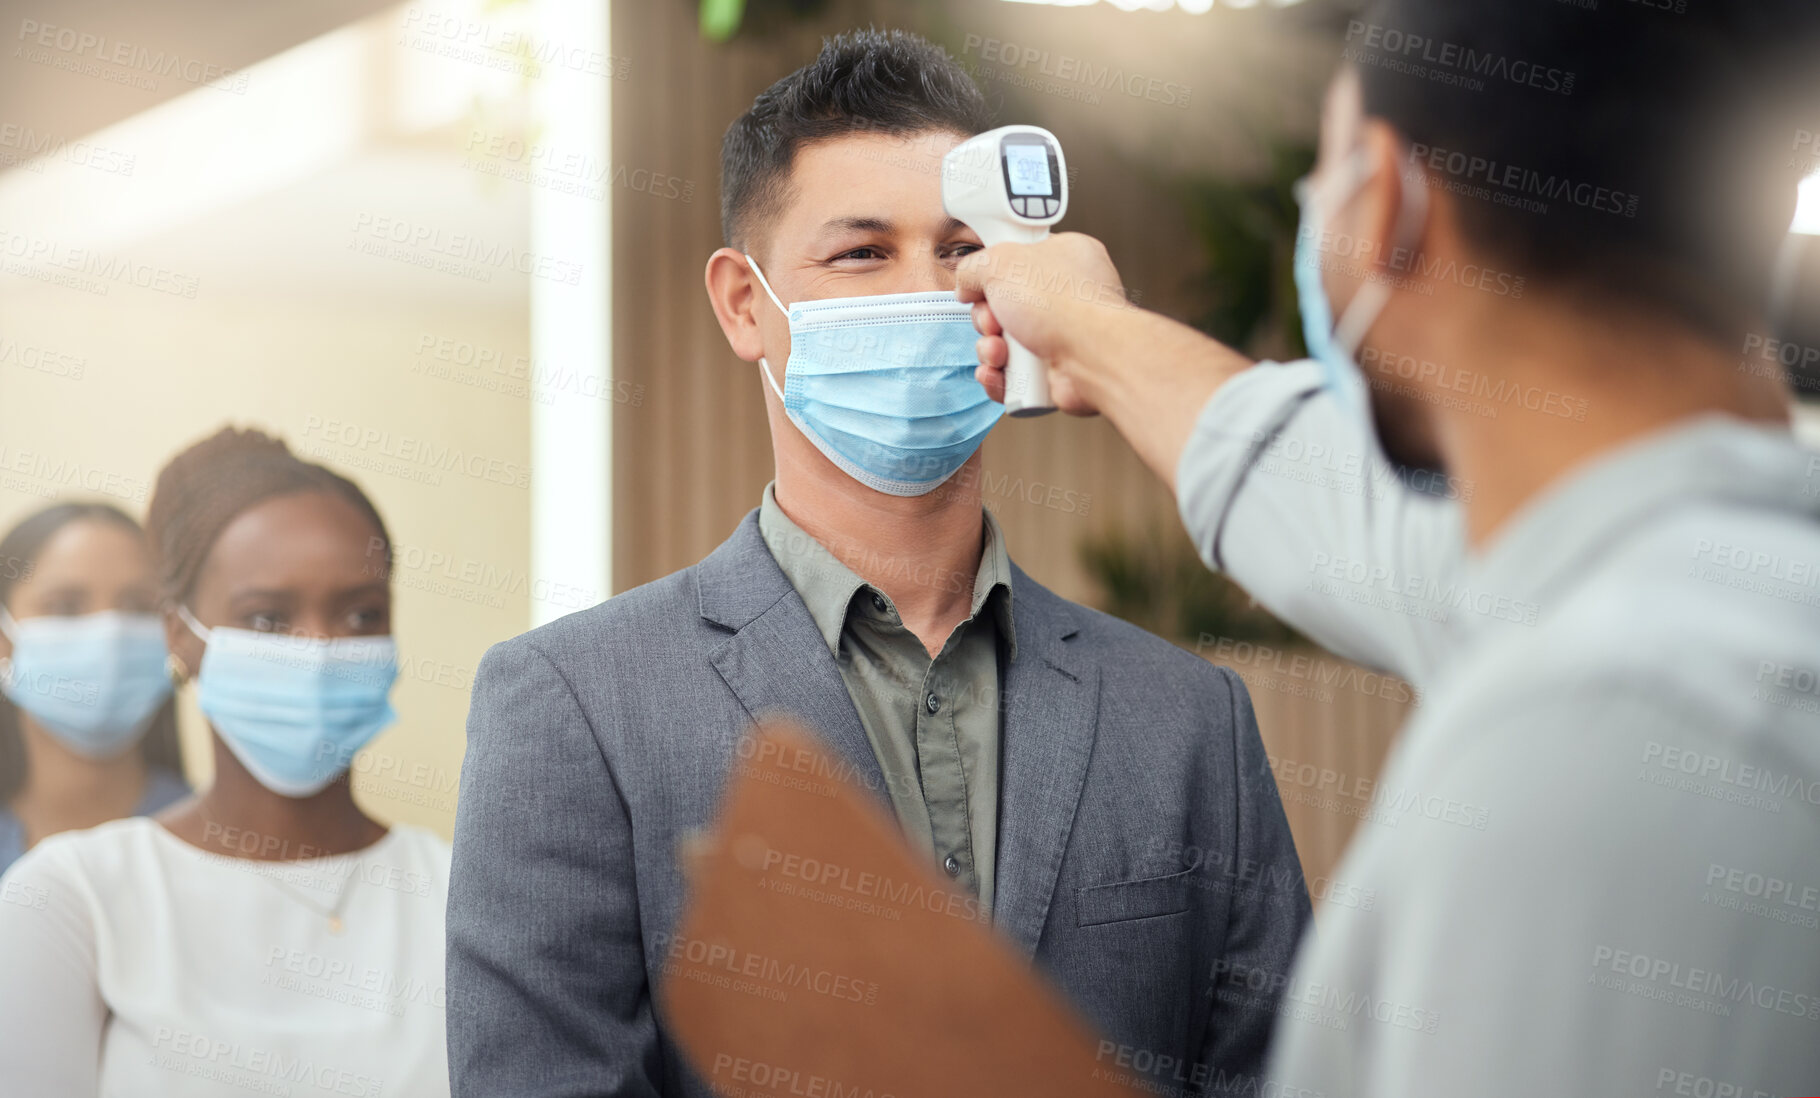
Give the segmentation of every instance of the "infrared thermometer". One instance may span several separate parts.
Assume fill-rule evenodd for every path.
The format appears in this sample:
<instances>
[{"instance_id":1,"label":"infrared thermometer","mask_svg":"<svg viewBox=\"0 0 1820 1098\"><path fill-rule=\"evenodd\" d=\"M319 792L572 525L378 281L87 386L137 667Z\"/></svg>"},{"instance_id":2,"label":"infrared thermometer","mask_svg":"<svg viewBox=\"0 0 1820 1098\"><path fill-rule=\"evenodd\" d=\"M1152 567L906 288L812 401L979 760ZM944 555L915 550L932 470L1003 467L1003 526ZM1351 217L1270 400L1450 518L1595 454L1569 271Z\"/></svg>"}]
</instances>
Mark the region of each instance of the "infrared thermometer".
<instances>
[{"instance_id":1,"label":"infrared thermometer","mask_svg":"<svg viewBox=\"0 0 1820 1098\"><path fill-rule=\"evenodd\" d=\"M1014 124L980 134L948 151L942 164L943 203L947 213L973 229L987 246L1008 242L1035 242L1043 239L1066 212L1065 162L1058 140L1044 128ZM1005 406L1010 416L1029 417L1054 411L1045 363L1007 333L1008 357L1005 378Z\"/></svg>"}]
</instances>

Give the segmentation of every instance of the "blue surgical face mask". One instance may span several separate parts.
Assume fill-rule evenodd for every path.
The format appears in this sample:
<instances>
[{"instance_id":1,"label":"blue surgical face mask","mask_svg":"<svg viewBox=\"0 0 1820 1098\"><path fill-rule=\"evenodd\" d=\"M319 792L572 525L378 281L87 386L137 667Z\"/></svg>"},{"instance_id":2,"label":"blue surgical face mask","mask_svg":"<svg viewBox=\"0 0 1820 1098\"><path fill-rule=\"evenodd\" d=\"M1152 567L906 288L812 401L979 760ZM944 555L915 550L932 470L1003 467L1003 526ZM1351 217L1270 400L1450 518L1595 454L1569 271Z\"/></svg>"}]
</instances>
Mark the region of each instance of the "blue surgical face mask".
<instances>
[{"instance_id":1,"label":"blue surgical face mask","mask_svg":"<svg viewBox=\"0 0 1820 1098\"><path fill-rule=\"evenodd\" d=\"M390 636L324 639L201 625L186 607L178 612L191 630L208 644L198 674L198 705L235 756L266 788L288 797L306 797L321 791L349 767L355 754L397 717L388 699L398 669L395 643Z\"/></svg>"},{"instance_id":2,"label":"blue surgical face mask","mask_svg":"<svg viewBox=\"0 0 1820 1098\"><path fill-rule=\"evenodd\" d=\"M1343 315L1335 322L1322 277L1323 240L1331 217L1371 179L1370 161L1361 149L1346 160L1338 170L1334 192L1324 195L1313 194L1312 178L1297 183L1296 196L1301 208L1301 220L1295 245L1294 274L1305 338L1311 357L1323 364L1326 383L1350 414L1364 415L1369 407L1366 378L1355 357L1365 337L1391 296L1391 284L1383 278L1367 278L1355 293ZM1399 247L1412 247L1423 227L1426 215L1426 181L1404 180L1403 200L1395 235ZM1357 261L1362 268L1370 259L1364 256Z\"/></svg>"},{"instance_id":3,"label":"blue surgical face mask","mask_svg":"<svg viewBox=\"0 0 1820 1098\"><path fill-rule=\"evenodd\" d=\"M69 617L43 616L16 621L0 606L0 630L12 643L12 655L0 663L0 691L71 750L92 760L118 756L141 737L171 691L162 621L157 615L105 612Z\"/></svg>"},{"instance_id":4,"label":"blue surgical face mask","mask_svg":"<svg viewBox=\"0 0 1820 1098\"><path fill-rule=\"evenodd\" d=\"M760 365L792 422L835 465L867 487L896 496L924 495L948 479L969 459L1004 412L975 379L977 333L972 325L970 307L951 293L911 293L830 298L784 304L776 297L755 261L746 256L763 289L789 320L791 344L784 385L780 390L766 360Z\"/></svg>"}]
</instances>

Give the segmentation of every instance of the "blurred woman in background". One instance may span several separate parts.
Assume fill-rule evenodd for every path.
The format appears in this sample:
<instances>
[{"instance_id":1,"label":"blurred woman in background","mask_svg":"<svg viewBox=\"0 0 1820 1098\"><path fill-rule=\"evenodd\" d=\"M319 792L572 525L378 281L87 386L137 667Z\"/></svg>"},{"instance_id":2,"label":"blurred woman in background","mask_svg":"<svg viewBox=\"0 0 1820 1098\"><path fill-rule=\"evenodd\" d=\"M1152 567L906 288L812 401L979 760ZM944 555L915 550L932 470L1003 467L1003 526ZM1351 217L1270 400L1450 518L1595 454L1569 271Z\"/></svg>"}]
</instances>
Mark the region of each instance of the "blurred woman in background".
<instances>
[{"instance_id":1,"label":"blurred woman in background","mask_svg":"<svg viewBox=\"0 0 1820 1098\"><path fill-rule=\"evenodd\" d=\"M227 429L181 453L159 475L147 525L165 613L165 634L179 678L196 680L198 705L212 727L215 779L207 790L151 819L120 820L42 841L0 880L0 1059L8 1093L40 1095L235 1095L256 1091L404 1098L448 1095L442 975L449 845L425 830L373 821L355 804L346 775L352 756L395 718L388 697L399 666L391 636L390 541L381 517L357 486L258 432Z\"/></svg>"},{"instance_id":2,"label":"blurred woman in background","mask_svg":"<svg viewBox=\"0 0 1820 1098\"><path fill-rule=\"evenodd\" d=\"M182 778L166 646L153 567L141 527L127 514L108 504L71 502L51 506L26 517L0 539L0 872L43 838L62 831L87 828L122 816L153 814L190 793Z\"/></svg>"}]
</instances>

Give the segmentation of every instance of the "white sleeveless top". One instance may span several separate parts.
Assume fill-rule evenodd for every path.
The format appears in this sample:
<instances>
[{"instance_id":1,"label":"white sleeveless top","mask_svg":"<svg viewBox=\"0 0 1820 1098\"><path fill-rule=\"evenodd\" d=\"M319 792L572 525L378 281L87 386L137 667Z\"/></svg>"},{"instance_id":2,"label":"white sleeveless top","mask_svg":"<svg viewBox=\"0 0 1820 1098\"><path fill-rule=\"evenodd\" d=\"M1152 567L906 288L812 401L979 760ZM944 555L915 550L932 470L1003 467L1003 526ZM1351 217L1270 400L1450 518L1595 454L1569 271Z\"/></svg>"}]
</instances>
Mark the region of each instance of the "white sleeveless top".
<instances>
[{"instance_id":1,"label":"white sleeveless top","mask_svg":"<svg viewBox=\"0 0 1820 1098\"><path fill-rule=\"evenodd\" d=\"M224 857L191 846L148 818L131 818L49 837L15 863L0 881L0 1093L37 1096L236 1098L265 1094L315 1098L443 1098L449 1094L445 1036L444 928L450 846L418 827L394 826L381 841L352 854L271 863Z\"/></svg>"}]
</instances>

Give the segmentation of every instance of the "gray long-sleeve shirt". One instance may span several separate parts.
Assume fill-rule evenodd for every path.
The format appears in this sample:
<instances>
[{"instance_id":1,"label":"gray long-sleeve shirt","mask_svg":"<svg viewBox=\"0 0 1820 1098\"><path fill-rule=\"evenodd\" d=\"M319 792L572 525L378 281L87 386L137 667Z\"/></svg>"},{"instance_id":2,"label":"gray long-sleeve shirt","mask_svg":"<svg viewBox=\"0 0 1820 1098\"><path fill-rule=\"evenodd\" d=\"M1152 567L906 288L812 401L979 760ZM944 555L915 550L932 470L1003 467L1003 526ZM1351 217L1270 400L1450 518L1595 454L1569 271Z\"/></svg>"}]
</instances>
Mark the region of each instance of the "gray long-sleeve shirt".
<instances>
[{"instance_id":1,"label":"gray long-sleeve shirt","mask_svg":"<svg viewBox=\"0 0 1820 1098\"><path fill-rule=\"evenodd\" d=\"M1474 486L1446 480L1415 493L1385 463L1363 422L1320 389L1319 367L1303 363L1250 369L1210 398L1177 470L1181 515L1204 555L1273 610L1338 652L1411 678L1426 696L1378 780L1351 775L1361 826L1337 875L1377 896L1370 909L1328 907L1286 987L1269 1081L1279 1094L1328 1096L1791 1095L1820 1088L1820 460L1785 433L1715 416L1687 421L1585 465L1529 503L1480 554L1467 552L1459 503Z\"/></svg>"}]
</instances>

